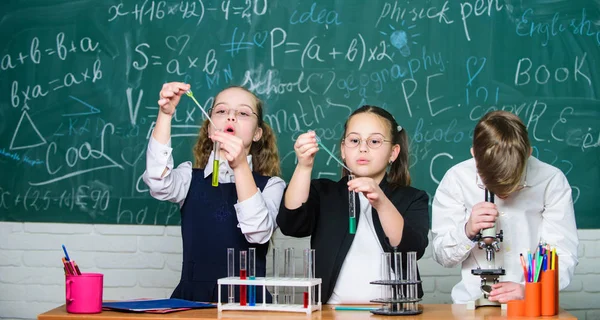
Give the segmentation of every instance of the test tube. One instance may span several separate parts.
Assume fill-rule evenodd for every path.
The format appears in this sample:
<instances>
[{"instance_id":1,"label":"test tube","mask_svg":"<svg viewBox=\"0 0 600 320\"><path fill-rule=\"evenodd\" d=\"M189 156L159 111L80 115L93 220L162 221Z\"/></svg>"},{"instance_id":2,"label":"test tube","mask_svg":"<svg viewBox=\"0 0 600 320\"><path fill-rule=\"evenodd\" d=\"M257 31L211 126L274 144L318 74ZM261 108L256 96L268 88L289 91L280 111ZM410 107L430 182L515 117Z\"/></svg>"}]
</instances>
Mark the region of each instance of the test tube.
<instances>
[{"instance_id":1,"label":"test tube","mask_svg":"<svg viewBox=\"0 0 600 320\"><path fill-rule=\"evenodd\" d=\"M255 265L256 249L254 248L249 248L249 258L248 275L250 280L255 280L256 277L255 270L256 272ZM256 286L250 284L249 289L249 306L255 306L256 304Z\"/></svg>"},{"instance_id":2,"label":"test tube","mask_svg":"<svg viewBox=\"0 0 600 320\"><path fill-rule=\"evenodd\" d=\"M391 280L391 253L387 252L381 253L381 280L386 281ZM385 311L390 311L391 304L387 302L392 297L391 292L391 286L385 284L381 286L382 290L381 295L384 300L383 309Z\"/></svg>"},{"instance_id":3,"label":"test tube","mask_svg":"<svg viewBox=\"0 0 600 320\"><path fill-rule=\"evenodd\" d=\"M217 188L219 179L218 178L219 169L220 153L220 143L218 142L214 142L213 148L214 154L213 166L212 181L212 186Z\"/></svg>"},{"instance_id":4,"label":"test tube","mask_svg":"<svg viewBox=\"0 0 600 320\"><path fill-rule=\"evenodd\" d=\"M418 295L416 280L417 282L417 263L416 252L407 252L407 281L411 282L408 286L408 299L416 299ZM410 302L408 305L410 310L416 311L417 309L415 302Z\"/></svg>"},{"instance_id":5,"label":"test tube","mask_svg":"<svg viewBox=\"0 0 600 320\"><path fill-rule=\"evenodd\" d=\"M279 248L275 247L274 249L273 247L273 278L276 279L280 277L280 271L279 258L280 252ZM274 286L273 288L272 301L273 304L278 304L279 302L278 298L279 296L279 286Z\"/></svg>"},{"instance_id":6,"label":"test tube","mask_svg":"<svg viewBox=\"0 0 600 320\"><path fill-rule=\"evenodd\" d=\"M239 272L240 276L240 279L245 280L247 275L247 262L246 258L247 254L247 251L240 251L240 259L239 264L240 268ZM246 285L240 285L240 305L242 306L246 306L247 302L247 294Z\"/></svg>"},{"instance_id":7,"label":"test tube","mask_svg":"<svg viewBox=\"0 0 600 320\"><path fill-rule=\"evenodd\" d=\"M295 276L294 250L294 248L287 248L285 251L284 263L285 275L286 278L294 278ZM285 291L284 304L294 304L295 300L294 298L295 292L295 287L285 287Z\"/></svg>"},{"instance_id":8,"label":"test tube","mask_svg":"<svg viewBox=\"0 0 600 320\"><path fill-rule=\"evenodd\" d=\"M394 262L395 280L397 281L397 285L395 287L395 299L402 299L404 296L402 290L403 292L403 287L400 283L402 280L403 275L402 274L402 253L400 252L394 252ZM399 303L395 304L396 311L403 311L403 308L402 303Z\"/></svg>"},{"instance_id":9,"label":"test tube","mask_svg":"<svg viewBox=\"0 0 600 320\"><path fill-rule=\"evenodd\" d=\"M310 279L314 279L315 269L315 249L304 249L304 278ZM315 293L314 290L314 286L311 286L305 290L303 298L304 308L308 308L309 302L309 294L308 290L312 291L310 295L311 297L311 305L314 304Z\"/></svg>"},{"instance_id":10,"label":"test tube","mask_svg":"<svg viewBox=\"0 0 600 320\"><path fill-rule=\"evenodd\" d=\"M213 148L214 154L212 184L214 187L218 186L218 172L220 153L220 148L218 142L214 142ZM191 90L186 91L186 95L190 97L198 107L205 116L215 130L217 128L212 120L210 116L206 111L199 103L194 96Z\"/></svg>"},{"instance_id":11,"label":"test tube","mask_svg":"<svg viewBox=\"0 0 600 320\"><path fill-rule=\"evenodd\" d=\"M233 248L228 248L227 251L227 269L228 277L235 277L235 262L234 258L235 254L235 249ZM229 285L228 288L228 303L234 303L235 301L234 285Z\"/></svg>"},{"instance_id":12,"label":"test tube","mask_svg":"<svg viewBox=\"0 0 600 320\"><path fill-rule=\"evenodd\" d=\"M349 209L349 233L351 234L355 234L356 232L356 222L355 201L355 192L353 191L348 191ZM354 179L354 175L350 174L348 174L348 181Z\"/></svg>"}]
</instances>

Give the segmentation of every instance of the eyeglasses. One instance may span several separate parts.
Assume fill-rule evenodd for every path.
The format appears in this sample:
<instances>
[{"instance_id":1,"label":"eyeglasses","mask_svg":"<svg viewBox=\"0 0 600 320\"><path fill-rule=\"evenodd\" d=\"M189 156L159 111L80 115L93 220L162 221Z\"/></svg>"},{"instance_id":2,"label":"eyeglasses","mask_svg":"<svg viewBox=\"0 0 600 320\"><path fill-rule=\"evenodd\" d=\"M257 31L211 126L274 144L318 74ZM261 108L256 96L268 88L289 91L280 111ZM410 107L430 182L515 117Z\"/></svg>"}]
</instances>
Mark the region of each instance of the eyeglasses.
<instances>
[{"instance_id":1,"label":"eyeglasses","mask_svg":"<svg viewBox=\"0 0 600 320\"><path fill-rule=\"evenodd\" d=\"M227 117L231 111L234 111L234 114L238 120L245 120L251 118L254 114L258 119L258 114L253 111L251 107L243 106L236 108L230 107L223 105L217 105L211 109L211 116L218 118Z\"/></svg>"},{"instance_id":2,"label":"eyeglasses","mask_svg":"<svg viewBox=\"0 0 600 320\"><path fill-rule=\"evenodd\" d=\"M525 170L523 174L521 183L519 184L517 188L514 192L522 190L528 187L527 180L526 182L527 174L527 164L525 167ZM477 186L481 189L485 189L486 188L484 184L479 180L479 175L476 171L476 182Z\"/></svg>"},{"instance_id":3,"label":"eyeglasses","mask_svg":"<svg viewBox=\"0 0 600 320\"><path fill-rule=\"evenodd\" d=\"M385 140L383 136L379 135L372 135L366 139L362 139L359 135L353 134L349 134L343 141L344 145L349 148L354 148L360 145L364 140L370 149L376 149L380 147L385 142L392 142L389 140Z\"/></svg>"}]
</instances>

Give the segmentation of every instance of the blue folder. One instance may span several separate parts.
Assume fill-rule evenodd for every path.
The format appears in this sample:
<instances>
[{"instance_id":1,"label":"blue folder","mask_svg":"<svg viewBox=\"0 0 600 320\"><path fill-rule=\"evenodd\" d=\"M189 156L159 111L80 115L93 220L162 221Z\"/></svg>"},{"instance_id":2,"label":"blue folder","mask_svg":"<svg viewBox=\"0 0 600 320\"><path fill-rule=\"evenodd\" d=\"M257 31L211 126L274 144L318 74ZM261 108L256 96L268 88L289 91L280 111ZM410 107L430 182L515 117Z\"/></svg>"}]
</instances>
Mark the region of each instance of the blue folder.
<instances>
[{"instance_id":1,"label":"blue folder","mask_svg":"<svg viewBox=\"0 0 600 320\"><path fill-rule=\"evenodd\" d=\"M217 307L213 304L177 299L157 299L155 300L137 300L129 301L107 302L103 302L103 308L106 308L118 311L131 311L136 312L159 311L164 311L174 309L185 309L208 308L212 308Z\"/></svg>"}]
</instances>

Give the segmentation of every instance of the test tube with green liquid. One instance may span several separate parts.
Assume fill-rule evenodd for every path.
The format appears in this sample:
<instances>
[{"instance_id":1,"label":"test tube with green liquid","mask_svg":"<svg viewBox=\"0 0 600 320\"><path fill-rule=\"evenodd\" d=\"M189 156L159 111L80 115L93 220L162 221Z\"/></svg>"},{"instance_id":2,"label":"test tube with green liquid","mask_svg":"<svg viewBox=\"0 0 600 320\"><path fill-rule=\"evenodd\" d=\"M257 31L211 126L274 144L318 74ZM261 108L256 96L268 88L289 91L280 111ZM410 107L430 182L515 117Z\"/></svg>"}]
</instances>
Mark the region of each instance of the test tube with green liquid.
<instances>
[{"instance_id":1,"label":"test tube with green liquid","mask_svg":"<svg viewBox=\"0 0 600 320\"><path fill-rule=\"evenodd\" d=\"M349 191L348 190L349 211L349 233L351 234L355 234L356 232L356 221L355 200L355 193L353 190ZM348 181L354 179L354 175L350 174L348 174Z\"/></svg>"},{"instance_id":2,"label":"test tube with green liquid","mask_svg":"<svg viewBox=\"0 0 600 320\"><path fill-rule=\"evenodd\" d=\"M218 184L218 179L220 155L220 146L219 142L214 142L213 150L214 154L213 166L212 181L212 186L217 188ZM192 99L211 124L215 130L218 130L214 123L211 119L210 116L199 103L194 96L191 90L186 91L186 95Z\"/></svg>"},{"instance_id":3,"label":"test tube with green liquid","mask_svg":"<svg viewBox=\"0 0 600 320\"><path fill-rule=\"evenodd\" d=\"M213 151L214 155L213 165L212 180L212 186L217 188L218 184L219 165L220 161L220 143L218 142L214 142L214 147Z\"/></svg>"}]
</instances>

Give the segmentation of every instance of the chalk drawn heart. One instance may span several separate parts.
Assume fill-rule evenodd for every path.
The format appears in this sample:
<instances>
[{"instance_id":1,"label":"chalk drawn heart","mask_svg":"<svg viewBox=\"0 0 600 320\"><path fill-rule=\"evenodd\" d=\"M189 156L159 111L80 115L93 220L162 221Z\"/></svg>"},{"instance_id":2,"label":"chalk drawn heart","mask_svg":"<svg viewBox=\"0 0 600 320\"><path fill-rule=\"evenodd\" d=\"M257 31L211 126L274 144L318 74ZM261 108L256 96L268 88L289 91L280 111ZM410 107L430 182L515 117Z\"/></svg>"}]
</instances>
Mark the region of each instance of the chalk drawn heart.
<instances>
[{"instance_id":1,"label":"chalk drawn heart","mask_svg":"<svg viewBox=\"0 0 600 320\"><path fill-rule=\"evenodd\" d=\"M178 37L172 36L167 36L165 40L165 43L168 48L174 51L177 51L179 47L179 54L183 53L182 52L186 47L190 39L189 35L182 35ZM183 44L179 43L183 41Z\"/></svg>"},{"instance_id":2,"label":"chalk drawn heart","mask_svg":"<svg viewBox=\"0 0 600 320\"><path fill-rule=\"evenodd\" d=\"M266 31L262 32L259 32L255 33L253 37L253 41L256 45L256 46L261 48L265 47L263 46L266 41L268 36L268 32Z\"/></svg>"},{"instance_id":3,"label":"chalk drawn heart","mask_svg":"<svg viewBox=\"0 0 600 320\"><path fill-rule=\"evenodd\" d=\"M467 86L471 86L472 82L483 69L485 65L486 61L486 57L479 58L479 59L473 56L472 56L467 59L466 66L467 71L469 80L468 78ZM481 60L481 64L474 74L472 74L471 69L471 63L475 69Z\"/></svg>"},{"instance_id":4,"label":"chalk drawn heart","mask_svg":"<svg viewBox=\"0 0 600 320\"><path fill-rule=\"evenodd\" d=\"M144 153L145 149L145 145L143 144L139 144L134 147L127 147L122 150L121 155L121 159L130 166L133 167L140 160Z\"/></svg>"},{"instance_id":5,"label":"chalk drawn heart","mask_svg":"<svg viewBox=\"0 0 600 320\"><path fill-rule=\"evenodd\" d=\"M311 93L316 94L318 93L313 90L313 88L322 88L322 92L319 92L319 94L325 95L329 90L333 83L335 79L335 72L331 71L328 71L324 73L318 73L312 74L308 77L307 82L307 86Z\"/></svg>"}]
</instances>

